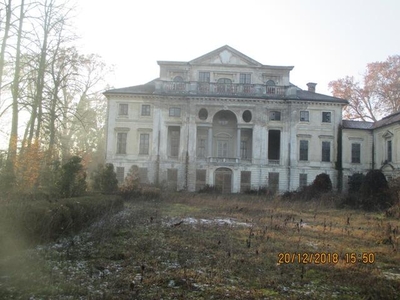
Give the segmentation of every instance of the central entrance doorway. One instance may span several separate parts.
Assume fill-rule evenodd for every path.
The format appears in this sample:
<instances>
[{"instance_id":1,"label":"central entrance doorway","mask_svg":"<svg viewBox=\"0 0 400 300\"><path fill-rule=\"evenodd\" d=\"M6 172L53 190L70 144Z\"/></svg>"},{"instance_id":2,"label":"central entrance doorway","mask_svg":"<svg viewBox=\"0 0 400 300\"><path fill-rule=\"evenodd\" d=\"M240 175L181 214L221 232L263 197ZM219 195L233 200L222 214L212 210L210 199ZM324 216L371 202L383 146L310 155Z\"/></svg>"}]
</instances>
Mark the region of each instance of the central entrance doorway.
<instances>
[{"instance_id":1,"label":"central entrance doorway","mask_svg":"<svg viewBox=\"0 0 400 300\"><path fill-rule=\"evenodd\" d=\"M223 193L231 193L232 191L232 172L230 169L226 168L220 168L215 171L215 187Z\"/></svg>"}]
</instances>

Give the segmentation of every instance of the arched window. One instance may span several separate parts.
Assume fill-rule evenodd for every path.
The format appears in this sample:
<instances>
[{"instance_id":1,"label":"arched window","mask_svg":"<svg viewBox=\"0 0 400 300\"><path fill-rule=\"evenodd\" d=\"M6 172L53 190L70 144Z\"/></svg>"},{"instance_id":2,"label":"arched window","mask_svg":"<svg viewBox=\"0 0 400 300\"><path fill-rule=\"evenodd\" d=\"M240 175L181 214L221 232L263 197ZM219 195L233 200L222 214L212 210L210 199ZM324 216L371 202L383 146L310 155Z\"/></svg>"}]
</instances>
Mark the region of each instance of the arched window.
<instances>
[{"instance_id":1,"label":"arched window","mask_svg":"<svg viewBox=\"0 0 400 300\"><path fill-rule=\"evenodd\" d=\"M173 82L174 80L173 86L173 90L176 91L184 91L186 87L183 79L181 76L175 76Z\"/></svg>"},{"instance_id":2,"label":"arched window","mask_svg":"<svg viewBox=\"0 0 400 300\"><path fill-rule=\"evenodd\" d=\"M269 94L275 94L275 82L272 80L268 80L266 83L266 93Z\"/></svg>"},{"instance_id":3,"label":"arched window","mask_svg":"<svg viewBox=\"0 0 400 300\"><path fill-rule=\"evenodd\" d=\"M175 82L183 82L183 78L180 76L175 76L173 80Z\"/></svg>"}]
</instances>

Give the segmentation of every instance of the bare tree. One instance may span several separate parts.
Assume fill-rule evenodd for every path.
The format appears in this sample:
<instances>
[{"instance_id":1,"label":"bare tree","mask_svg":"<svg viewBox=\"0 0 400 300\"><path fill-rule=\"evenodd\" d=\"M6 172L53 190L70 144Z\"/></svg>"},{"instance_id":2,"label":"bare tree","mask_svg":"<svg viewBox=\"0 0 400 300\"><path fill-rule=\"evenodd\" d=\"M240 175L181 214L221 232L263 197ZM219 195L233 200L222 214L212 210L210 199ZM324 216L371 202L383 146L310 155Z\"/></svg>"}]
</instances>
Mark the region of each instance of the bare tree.
<instances>
[{"instance_id":1,"label":"bare tree","mask_svg":"<svg viewBox=\"0 0 400 300\"><path fill-rule=\"evenodd\" d=\"M333 95L348 100L350 104L345 107L344 116L347 119L357 119L365 121L376 121L385 115L399 111L400 107L400 55L389 56L387 60L383 62L377 62L368 64L367 69L364 75L361 83L355 80L355 78L350 76L330 82L329 87L332 91Z\"/></svg>"}]
</instances>

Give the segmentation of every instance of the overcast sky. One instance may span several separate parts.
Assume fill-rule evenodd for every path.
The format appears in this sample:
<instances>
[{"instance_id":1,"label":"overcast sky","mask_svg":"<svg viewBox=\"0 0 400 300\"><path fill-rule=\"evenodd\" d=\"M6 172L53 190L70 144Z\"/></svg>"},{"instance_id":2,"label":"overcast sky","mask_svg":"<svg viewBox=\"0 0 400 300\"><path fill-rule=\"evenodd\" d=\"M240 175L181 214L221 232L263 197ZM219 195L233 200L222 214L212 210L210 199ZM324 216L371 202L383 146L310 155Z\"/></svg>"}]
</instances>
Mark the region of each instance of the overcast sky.
<instances>
[{"instance_id":1,"label":"overcast sky","mask_svg":"<svg viewBox=\"0 0 400 300\"><path fill-rule=\"evenodd\" d=\"M400 54L400 0L249 0L245 1L231 0L203 0L199 1L185 0L116 0L110 1L88 0L79 0L77 6L77 17L73 22L81 38L78 42L83 54L98 53L108 65L114 65L116 71L107 78L109 85L116 88L142 84L159 77L158 60L189 61L224 45L228 45L263 64L272 65L294 66L291 76L291 82L304 90L307 82L317 82L317 93L331 94L328 88L328 82L350 75L360 77L365 70L367 63L386 60L389 55ZM0 149L6 149L8 142L8 129L9 123L4 117L0 124Z\"/></svg>"},{"instance_id":2,"label":"overcast sky","mask_svg":"<svg viewBox=\"0 0 400 300\"><path fill-rule=\"evenodd\" d=\"M317 82L317 92L329 94L328 82L348 75L359 76L364 72L367 63L386 60L389 55L400 54L400 39L398 33L400 26L400 0L264 0L230 1L152 0L141 1L123 0L106 1L90 0L79 1L77 28L82 38L79 42L85 52L94 52L100 54L107 63L115 65L115 73L109 80L110 85L117 88L145 83L159 76L158 60L168 60L189 61L226 44L263 64L294 66L290 82L306 90L306 82Z\"/></svg>"}]
</instances>

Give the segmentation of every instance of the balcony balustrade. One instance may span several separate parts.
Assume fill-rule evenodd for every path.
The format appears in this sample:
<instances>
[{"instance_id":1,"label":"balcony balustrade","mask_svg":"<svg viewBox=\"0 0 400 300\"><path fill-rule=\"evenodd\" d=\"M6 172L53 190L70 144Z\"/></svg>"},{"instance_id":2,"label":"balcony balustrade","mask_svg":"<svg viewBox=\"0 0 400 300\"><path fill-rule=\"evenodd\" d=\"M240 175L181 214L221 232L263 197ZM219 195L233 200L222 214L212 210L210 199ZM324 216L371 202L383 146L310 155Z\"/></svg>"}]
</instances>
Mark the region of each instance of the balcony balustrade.
<instances>
[{"instance_id":1,"label":"balcony balustrade","mask_svg":"<svg viewBox=\"0 0 400 300\"><path fill-rule=\"evenodd\" d=\"M171 94L186 94L209 95L234 96L284 96L287 89L285 86L274 86L258 84L243 84L221 83L195 82L180 82L158 81L156 83L156 92Z\"/></svg>"}]
</instances>

